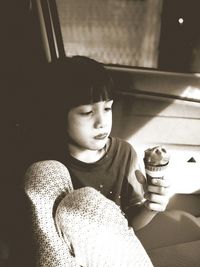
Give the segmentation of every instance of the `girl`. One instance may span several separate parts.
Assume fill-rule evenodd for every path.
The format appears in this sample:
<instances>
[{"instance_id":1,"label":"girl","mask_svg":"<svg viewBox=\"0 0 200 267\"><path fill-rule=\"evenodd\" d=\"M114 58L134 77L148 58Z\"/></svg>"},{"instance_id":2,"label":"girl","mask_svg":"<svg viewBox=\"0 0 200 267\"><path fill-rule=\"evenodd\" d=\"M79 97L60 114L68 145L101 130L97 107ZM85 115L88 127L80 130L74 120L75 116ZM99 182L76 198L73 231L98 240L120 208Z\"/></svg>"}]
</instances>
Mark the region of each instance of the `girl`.
<instances>
[{"instance_id":1,"label":"girl","mask_svg":"<svg viewBox=\"0 0 200 267\"><path fill-rule=\"evenodd\" d=\"M103 266L115 267L139 266L152 267L151 261L133 231L139 229L149 223L157 212L165 210L168 200L168 184L166 180L152 179L152 185L147 186L145 177L141 173L136 152L130 144L118 138L110 136L112 125L112 107L114 100L112 80L103 65L91 59L81 56L76 56L71 58L60 60L51 65L50 82L48 89L48 98L45 97L45 106L50 110L49 123L47 148L51 155L42 157L46 160L32 164L26 173L25 190L32 204L32 226L36 243L37 258L37 266L85 266L92 267Z\"/></svg>"},{"instance_id":2,"label":"girl","mask_svg":"<svg viewBox=\"0 0 200 267\"><path fill-rule=\"evenodd\" d=\"M66 166L70 173L74 189L90 186L101 192L105 196L119 205L122 210L125 214L131 226L136 230L141 228L150 222L157 212L164 211L167 205L169 198L168 189L169 185L167 180L153 179L153 185L147 186L145 177L141 173L136 152L130 144L125 141L110 136L112 125L112 107L114 99L112 80L108 73L101 63L89 58L81 56L75 56L71 58L60 60L52 65L53 72L51 76L52 100L50 106L58 100L57 111L60 110L60 118L63 118L58 124L63 126L64 140L64 148L62 157L55 157ZM59 128L54 127L57 133ZM58 122L58 115L55 120Z\"/></svg>"}]
</instances>

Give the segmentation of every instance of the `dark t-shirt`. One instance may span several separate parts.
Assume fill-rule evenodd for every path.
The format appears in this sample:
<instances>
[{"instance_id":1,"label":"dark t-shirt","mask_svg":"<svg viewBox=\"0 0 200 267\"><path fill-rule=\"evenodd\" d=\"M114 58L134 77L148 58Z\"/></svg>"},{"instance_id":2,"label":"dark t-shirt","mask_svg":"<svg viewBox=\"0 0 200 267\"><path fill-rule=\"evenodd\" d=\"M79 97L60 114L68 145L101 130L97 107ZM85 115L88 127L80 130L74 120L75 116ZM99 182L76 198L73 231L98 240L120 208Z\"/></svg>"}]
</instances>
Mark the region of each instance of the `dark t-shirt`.
<instances>
[{"instance_id":1,"label":"dark t-shirt","mask_svg":"<svg viewBox=\"0 0 200 267\"><path fill-rule=\"evenodd\" d=\"M90 186L101 192L103 195L112 200L124 211L130 206L135 205L143 201L143 190L141 185L137 180L135 176L135 170L140 168L138 162L137 155L135 151L131 145L127 142L114 137L110 137L110 145L107 152L101 159L94 163L86 163L78 160L69 155L68 154L66 160L64 163L68 169L71 176L74 189L77 189L83 187Z\"/></svg>"}]
</instances>

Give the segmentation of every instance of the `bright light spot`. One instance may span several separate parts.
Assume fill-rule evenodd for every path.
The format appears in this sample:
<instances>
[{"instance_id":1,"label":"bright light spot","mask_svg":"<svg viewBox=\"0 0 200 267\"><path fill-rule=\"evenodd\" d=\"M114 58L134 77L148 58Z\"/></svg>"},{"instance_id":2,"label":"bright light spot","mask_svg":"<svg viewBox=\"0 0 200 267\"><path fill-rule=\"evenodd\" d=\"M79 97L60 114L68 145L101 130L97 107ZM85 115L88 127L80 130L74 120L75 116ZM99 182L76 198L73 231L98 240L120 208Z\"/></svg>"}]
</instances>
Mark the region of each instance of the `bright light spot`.
<instances>
[{"instance_id":1,"label":"bright light spot","mask_svg":"<svg viewBox=\"0 0 200 267\"><path fill-rule=\"evenodd\" d=\"M178 20L179 24L183 24L184 20L183 18L179 18Z\"/></svg>"},{"instance_id":2,"label":"bright light spot","mask_svg":"<svg viewBox=\"0 0 200 267\"><path fill-rule=\"evenodd\" d=\"M200 167L199 163L194 163L182 162L178 161L174 162L171 167L170 166L167 174L169 179L170 177L171 179L170 196L172 196L175 194L185 194L200 193L200 182L198 178L199 176L199 167Z\"/></svg>"},{"instance_id":3,"label":"bright light spot","mask_svg":"<svg viewBox=\"0 0 200 267\"><path fill-rule=\"evenodd\" d=\"M183 97L190 98L198 100L200 100L200 89L196 87L190 86L188 86L181 95Z\"/></svg>"}]
</instances>

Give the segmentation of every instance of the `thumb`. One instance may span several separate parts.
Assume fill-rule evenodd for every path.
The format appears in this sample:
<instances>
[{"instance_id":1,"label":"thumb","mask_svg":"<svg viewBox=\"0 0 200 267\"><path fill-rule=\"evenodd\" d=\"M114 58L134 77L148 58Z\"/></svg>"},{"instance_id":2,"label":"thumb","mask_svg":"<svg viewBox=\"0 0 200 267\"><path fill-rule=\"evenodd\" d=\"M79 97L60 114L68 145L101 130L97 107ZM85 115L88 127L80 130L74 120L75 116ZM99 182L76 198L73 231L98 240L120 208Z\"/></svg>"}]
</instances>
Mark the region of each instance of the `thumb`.
<instances>
[{"instance_id":1,"label":"thumb","mask_svg":"<svg viewBox=\"0 0 200 267\"><path fill-rule=\"evenodd\" d=\"M136 170L135 173L137 179L139 183L143 184L141 185L146 185L146 178L145 177L140 170Z\"/></svg>"},{"instance_id":2,"label":"thumb","mask_svg":"<svg viewBox=\"0 0 200 267\"><path fill-rule=\"evenodd\" d=\"M140 170L136 170L135 173L135 177L136 175L137 181L141 184L142 184L144 192L145 193L147 193L147 183L146 178L142 173Z\"/></svg>"}]
</instances>

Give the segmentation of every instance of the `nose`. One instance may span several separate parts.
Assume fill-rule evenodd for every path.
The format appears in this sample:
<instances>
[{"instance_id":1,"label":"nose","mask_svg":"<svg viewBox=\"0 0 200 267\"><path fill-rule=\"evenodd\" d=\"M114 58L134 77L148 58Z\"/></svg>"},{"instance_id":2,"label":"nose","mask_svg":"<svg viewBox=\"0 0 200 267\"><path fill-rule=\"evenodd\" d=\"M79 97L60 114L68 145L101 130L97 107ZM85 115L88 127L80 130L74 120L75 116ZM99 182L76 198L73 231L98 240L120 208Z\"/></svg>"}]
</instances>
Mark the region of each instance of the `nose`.
<instances>
[{"instance_id":1,"label":"nose","mask_svg":"<svg viewBox=\"0 0 200 267\"><path fill-rule=\"evenodd\" d=\"M95 128L104 128L106 125L106 116L103 112L99 112L96 116L95 121Z\"/></svg>"}]
</instances>

